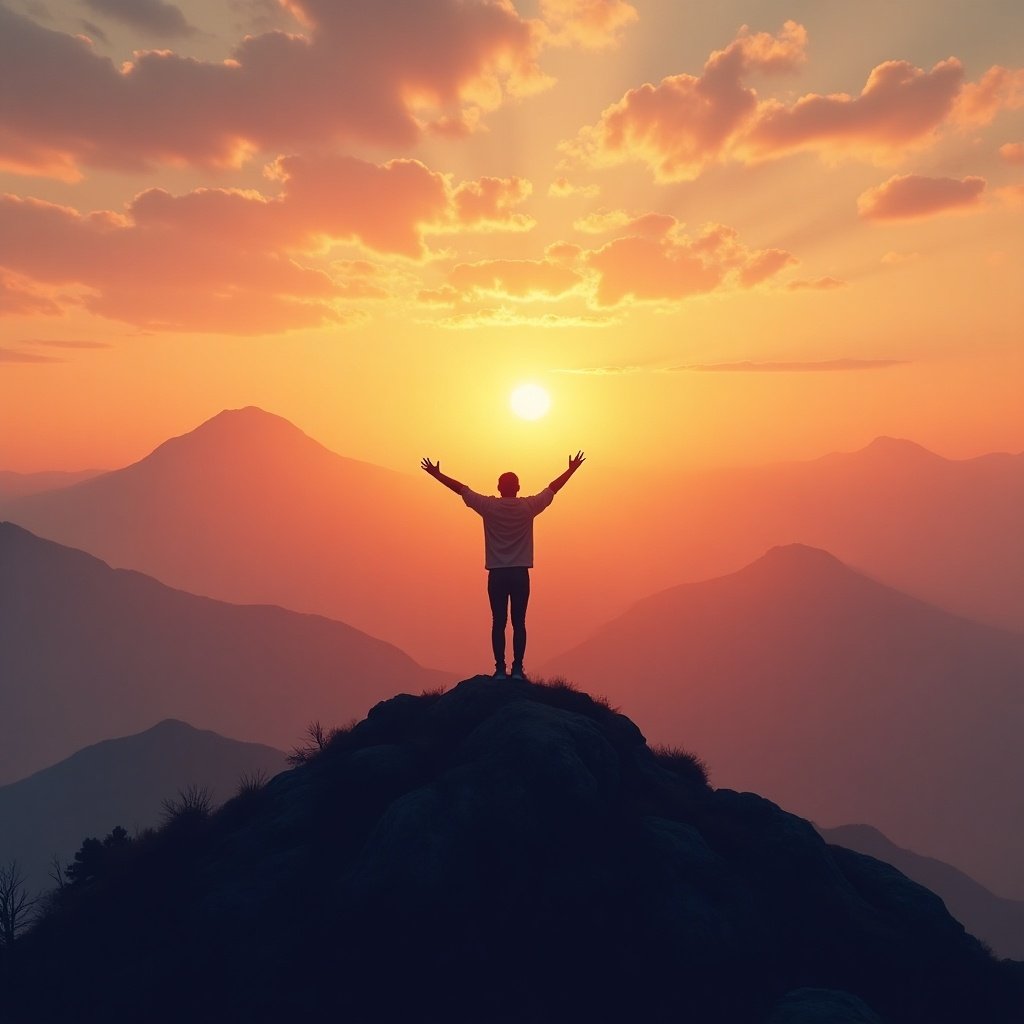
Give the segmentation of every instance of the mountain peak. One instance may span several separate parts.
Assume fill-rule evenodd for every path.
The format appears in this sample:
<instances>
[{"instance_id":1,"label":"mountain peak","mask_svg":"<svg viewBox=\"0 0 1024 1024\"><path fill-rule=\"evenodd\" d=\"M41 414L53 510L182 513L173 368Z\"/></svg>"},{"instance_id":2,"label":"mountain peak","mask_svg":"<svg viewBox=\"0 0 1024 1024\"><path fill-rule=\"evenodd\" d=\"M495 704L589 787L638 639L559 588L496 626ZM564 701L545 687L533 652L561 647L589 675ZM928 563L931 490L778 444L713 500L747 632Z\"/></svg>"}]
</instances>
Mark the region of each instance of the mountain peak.
<instances>
[{"instance_id":1,"label":"mountain peak","mask_svg":"<svg viewBox=\"0 0 1024 1024\"><path fill-rule=\"evenodd\" d=\"M890 458L908 458L936 460L942 460L942 456L936 454L918 443L907 439L883 435L877 437L856 454L867 454Z\"/></svg>"},{"instance_id":2,"label":"mountain peak","mask_svg":"<svg viewBox=\"0 0 1024 1024\"><path fill-rule=\"evenodd\" d=\"M760 557L740 571L740 573L759 572L769 572L773 574L797 575L801 577L835 577L849 575L855 573L848 566L828 551L801 543L791 543L771 547Z\"/></svg>"},{"instance_id":3,"label":"mountain peak","mask_svg":"<svg viewBox=\"0 0 1024 1024\"><path fill-rule=\"evenodd\" d=\"M195 732L202 731L182 720L169 717L160 721L144 732L152 734L154 733Z\"/></svg>"},{"instance_id":4,"label":"mountain peak","mask_svg":"<svg viewBox=\"0 0 1024 1024\"><path fill-rule=\"evenodd\" d=\"M238 423L254 424L265 423L272 423L284 424L295 429L293 424L284 417L267 411L255 405L229 409L225 409L206 420L198 429L215 424Z\"/></svg>"},{"instance_id":5,"label":"mountain peak","mask_svg":"<svg viewBox=\"0 0 1024 1024\"><path fill-rule=\"evenodd\" d=\"M169 439L174 441L192 437L205 437L221 435L266 437L271 436L281 436L300 437L309 440L308 436L286 418L254 406L248 406L235 409L225 409L201 423L198 427L177 438Z\"/></svg>"},{"instance_id":6,"label":"mountain peak","mask_svg":"<svg viewBox=\"0 0 1024 1024\"><path fill-rule=\"evenodd\" d=\"M845 567L841 561L826 550L802 543L795 542L771 547L766 552L758 561L771 561L777 563L783 563L840 567Z\"/></svg>"},{"instance_id":7,"label":"mountain peak","mask_svg":"<svg viewBox=\"0 0 1024 1024\"><path fill-rule=\"evenodd\" d=\"M260 459L284 451L294 454L301 451L320 454L329 452L326 448L285 418L254 406L235 409L225 409L184 434L169 439L158 446L142 463L162 463L209 454L234 458L247 452Z\"/></svg>"},{"instance_id":8,"label":"mountain peak","mask_svg":"<svg viewBox=\"0 0 1024 1024\"><path fill-rule=\"evenodd\" d=\"M814 464L847 466L849 463L875 469L888 467L897 468L909 465L919 466L923 465L945 463L950 461L918 443L909 439L884 435L879 435L862 448L851 451L839 451L830 453L814 460Z\"/></svg>"}]
</instances>

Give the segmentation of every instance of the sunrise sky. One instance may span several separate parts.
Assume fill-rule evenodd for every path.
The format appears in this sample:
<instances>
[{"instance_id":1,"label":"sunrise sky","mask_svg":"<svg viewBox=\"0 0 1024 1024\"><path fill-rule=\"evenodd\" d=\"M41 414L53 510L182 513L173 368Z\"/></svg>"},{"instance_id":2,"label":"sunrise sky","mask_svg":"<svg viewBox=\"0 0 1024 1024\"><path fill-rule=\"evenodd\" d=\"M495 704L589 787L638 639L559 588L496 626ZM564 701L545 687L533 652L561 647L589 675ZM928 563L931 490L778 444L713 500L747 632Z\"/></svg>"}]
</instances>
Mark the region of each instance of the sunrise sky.
<instances>
[{"instance_id":1,"label":"sunrise sky","mask_svg":"<svg viewBox=\"0 0 1024 1024\"><path fill-rule=\"evenodd\" d=\"M413 472L423 454L466 476L561 463L579 447L608 469L764 462L859 448L878 434L906 436L953 458L1024 447L1022 316L1024 312L1024 6L1015 0L868 2L640 0L345 0L0 0L0 470L118 468L226 407L257 405L286 417L339 453ZM525 381L542 385L552 397L551 413L531 423L511 416L507 395Z\"/></svg>"}]
</instances>

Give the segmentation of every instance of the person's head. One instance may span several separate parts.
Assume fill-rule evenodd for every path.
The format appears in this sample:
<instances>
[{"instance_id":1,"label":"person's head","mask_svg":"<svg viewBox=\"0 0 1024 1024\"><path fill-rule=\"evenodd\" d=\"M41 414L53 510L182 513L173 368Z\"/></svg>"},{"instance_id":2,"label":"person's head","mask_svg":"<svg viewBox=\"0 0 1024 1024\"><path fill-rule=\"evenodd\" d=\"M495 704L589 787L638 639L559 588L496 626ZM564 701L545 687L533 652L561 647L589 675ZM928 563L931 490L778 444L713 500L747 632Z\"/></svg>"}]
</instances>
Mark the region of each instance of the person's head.
<instances>
[{"instance_id":1,"label":"person's head","mask_svg":"<svg viewBox=\"0 0 1024 1024\"><path fill-rule=\"evenodd\" d=\"M515 497L518 493L520 486L518 478L516 474L512 472L504 472L498 479L497 485L499 492L502 497Z\"/></svg>"}]
</instances>

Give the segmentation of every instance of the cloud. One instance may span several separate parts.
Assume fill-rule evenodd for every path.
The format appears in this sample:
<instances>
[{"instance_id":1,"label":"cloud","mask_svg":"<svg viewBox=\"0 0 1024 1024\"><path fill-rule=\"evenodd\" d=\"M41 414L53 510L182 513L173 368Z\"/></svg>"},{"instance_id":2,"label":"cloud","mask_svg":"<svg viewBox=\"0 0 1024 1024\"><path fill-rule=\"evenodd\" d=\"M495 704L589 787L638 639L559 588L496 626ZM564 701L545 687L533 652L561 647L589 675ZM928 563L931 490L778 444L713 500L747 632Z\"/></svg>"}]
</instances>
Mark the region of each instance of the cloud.
<instances>
[{"instance_id":1,"label":"cloud","mask_svg":"<svg viewBox=\"0 0 1024 1024\"><path fill-rule=\"evenodd\" d=\"M613 326L619 322L617 318L605 315L589 314L565 314L553 313L531 314L505 307L497 307L453 314L435 322L436 326L452 329L470 329L491 327L538 328L589 328Z\"/></svg>"},{"instance_id":2,"label":"cloud","mask_svg":"<svg viewBox=\"0 0 1024 1024\"><path fill-rule=\"evenodd\" d=\"M465 229L526 231L535 226L534 219L513 209L531 194L532 188L531 183L518 177L506 178L486 177L462 183L451 193L451 201L454 207L451 220L455 230Z\"/></svg>"},{"instance_id":3,"label":"cloud","mask_svg":"<svg viewBox=\"0 0 1024 1024\"><path fill-rule=\"evenodd\" d=\"M51 298L22 276L11 273L0 266L0 316L9 315L56 315L60 313L60 306Z\"/></svg>"},{"instance_id":4,"label":"cloud","mask_svg":"<svg viewBox=\"0 0 1024 1024\"><path fill-rule=\"evenodd\" d=\"M918 219L952 211L964 211L980 207L982 194L987 184L985 179L980 177L952 178L933 178L910 174L893 176L885 182L862 193L858 200L858 211L862 218L876 220L899 220Z\"/></svg>"},{"instance_id":5,"label":"cloud","mask_svg":"<svg viewBox=\"0 0 1024 1024\"><path fill-rule=\"evenodd\" d=\"M109 44L110 40L105 31L99 26L89 20L83 19L81 22L81 26L84 31L91 39L98 40L105 44Z\"/></svg>"},{"instance_id":6,"label":"cloud","mask_svg":"<svg viewBox=\"0 0 1024 1024\"><path fill-rule=\"evenodd\" d=\"M596 274L595 299L598 306L613 306L625 301L660 302L677 302L694 295L709 293L725 286L751 287L768 279L796 260L790 253L779 249L751 250L740 242L735 230L722 225L709 225L696 237L687 236L677 223L672 229L654 237L631 235L613 240L600 248L586 252L582 257L583 264Z\"/></svg>"},{"instance_id":7,"label":"cloud","mask_svg":"<svg viewBox=\"0 0 1024 1024\"><path fill-rule=\"evenodd\" d=\"M94 349L103 349L112 347L110 343L95 340L57 339L40 339L23 339L20 344L26 346L38 346L85 350Z\"/></svg>"},{"instance_id":8,"label":"cloud","mask_svg":"<svg viewBox=\"0 0 1024 1024\"><path fill-rule=\"evenodd\" d=\"M595 126L584 128L574 141L562 144L563 151L593 165L615 164L638 158L648 164L659 181L678 181L696 178L707 164L725 155L733 138L755 114L757 103L756 91L741 84L750 72L777 73L791 71L803 61L807 30L795 22L787 21L777 36L766 33L751 34L745 26L729 46L710 55L700 76L682 74L666 77L656 86L648 83L627 92L622 99L604 110Z\"/></svg>"},{"instance_id":9,"label":"cloud","mask_svg":"<svg viewBox=\"0 0 1024 1024\"><path fill-rule=\"evenodd\" d=\"M996 195L1006 204L1015 208L1024 206L1024 183L1002 187L996 190Z\"/></svg>"},{"instance_id":10,"label":"cloud","mask_svg":"<svg viewBox=\"0 0 1024 1024\"><path fill-rule=\"evenodd\" d=\"M575 220L573 226L575 231L591 234L603 234L623 228L630 224L633 218L630 214L623 210L614 210L600 209Z\"/></svg>"},{"instance_id":11,"label":"cloud","mask_svg":"<svg viewBox=\"0 0 1024 1024\"><path fill-rule=\"evenodd\" d=\"M456 265L448 275L448 285L462 300L469 300L482 296L488 296L520 300L555 300L563 297L578 287L583 279L579 273L557 262L549 260L519 260L496 259Z\"/></svg>"},{"instance_id":12,"label":"cloud","mask_svg":"<svg viewBox=\"0 0 1024 1024\"><path fill-rule=\"evenodd\" d=\"M692 364L669 367L672 372L753 372L760 373L823 372L853 371L889 368L895 366L906 365L907 360L883 359L838 358L829 360L809 361L745 361L721 363Z\"/></svg>"},{"instance_id":13,"label":"cloud","mask_svg":"<svg viewBox=\"0 0 1024 1024\"><path fill-rule=\"evenodd\" d=\"M676 219L670 215L655 213L634 214L620 209L600 209L574 221L573 228L582 233L597 234L612 233L631 234L647 237L661 237L677 225Z\"/></svg>"},{"instance_id":14,"label":"cloud","mask_svg":"<svg viewBox=\"0 0 1024 1024\"><path fill-rule=\"evenodd\" d=\"M425 255L424 234L464 231L528 230L535 222L512 208L531 193L530 183L518 178L503 179L487 177L454 185L449 177L430 170L418 160L397 159L378 165L347 156L308 158L294 156L275 160L270 173L283 184L277 212L271 219L276 226L304 235L336 240L351 239L379 252L392 253L418 259ZM262 217L257 226L262 233L267 230ZM258 204L252 212L260 213Z\"/></svg>"},{"instance_id":15,"label":"cloud","mask_svg":"<svg viewBox=\"0 0 1024 1024\"><path fill-rule=\"evenodd\" d=\"M39 289L56 286L78 290L72 300L96 314L153 329L198 330L257 333L351 321L355 313L339 306L342 301L384 297L390 279L366 260L336 260L324 269L308 263L337 242L356 244L381 253L419 260L427 256L426 234L490 230L522 230L527 225L513 206L529 193L529 184L519 179L484 178L458 184L414 160L394 160L380 166L350 157L290 158L277 159L269 170L281 191L274 197L251 190L201 188L179 196L154 187L136 196L123 212L99 211L88 214L38 200L0 196L0 273L0 311L58 312L61 307Z\"/></svg>"},{"instance_id":16,"label":"cloud","mask_svg":"<svg viewBox=\"0 0 1024 1024\"><path fill-rule=\"evenodd\" d=\"M459 290L448 284L444 284L439 287L422 289L417 294L417 301L425 305L434 306L453 307L461 303L463 296Z\"/></svg>"},{"instance_id":17,"label":"cloud","mask_svg":"<svg viewBox=\"0 0 1024 1024\"><path fill-rule=\"evenodd\" d=\"M330 271L335 282L338 297L346 299L368 299L373 300L390 298L395 291L408 285L408 279L398 268L360 259L343 259L330 262Z\"/></svg>"},{"instance_id":18,"label":"cloud","mask_svg":"<svg viewBox=\"0 0 1024 1024\"><path fill-rule=\"evenodd\" d=\"M603 309L631 302L671 304L724 287L750 288L770 278L797 260L784 249L751 250L740 242L735 231L722 225L709 225L692 238L672 216L652 213L633 218L628 223L641 229L592 250L561 241L548 246L543 259L496 259L457 264L449 273L442 287L422 290L418 297L424 304L453 306L491 296L516 301L555 301L571 296L584 297L591 308Z\"/></svg>"},{"instance_id":19,"label":"cloud","mask_svg":"<svg viewBox=\"0 0 1024 1024\"><path fill-rule=\"evenodd\" d=\"M424 235L471 231L521 231L532 227L533 221L513 208L530 193L530 184L522 179L481 178L454 185L450 177L431 170L417 160L398 159L379 165L348 156L298 157L280 157L267 169L271 179L280 185L281 192L272 198L251 190L201 188L177 197L157 187L139 194L128 209L135 224L188 230L194 237L229 238L240 247L280 247L309 249L330 241L354 241L376 251L419 259L426 254Z\"/></svg>"},{"instance_id":20,"label":"cloud","mask_svg":"<svg viewBox=\"0 0 1024 1024\"><path fill-rule=\"evenodd\" d=\"M549 185L548 196L554 198L564 198L576 195L586 198L593 198L600 194L600 188L597 184L578 185L571 182L565 177L558 177Z\"/></svg>"},{"instance_id":21,"label":"cloud","mask_svg":"<svg viewBox=\"0 0 1024 1024\"><path fill-rule=\"evenodd\" d=\"M26 352L15 349L0 347L0 364L39 364L62 363L68 361L59 357L45 355L37 353Z\"/></svg>"},{"instance_id":22,"label":"cloud","mask_svg":"<svg viewBox=\"0 0 1024 1024\"><path fill-rule=\"evenodd\" d=\"M92 350L112 347L107 343L98 341L70 339L49 339L29 338L15 342L15 347L0 347L0 363L19 364L44 364L65 363L69 360L64 356L53 355L32 350L42 348L66 350Z\"/></svg>"},{"instance_id":23,"label":"cloud","mask_svg":"<svg viewBox=\"0 0 1024 1024\"><path fill-rule=\"evenodd\" d=\"M953 57L924 70L902 60L887 61L872 68L860 93L807 94L791 102L760 98L747 81L752 74L793 72L804 60L807 35L804 27L790 20L778 34L752 33L746 27L725 49L712 52L699 76L679 74L629 90L619 101L604 110L595 124L583 128L574 139L560 144L571 162L600 167L637 159L648 165L658 182L692 181L713 163L730 162L753 163L800 151L812 151L828 161L849 156L871 161L897 159L909 148L930 145L944 127L986 124L1000 110L1024 106L1024 69L989 68L978 82L965 82L963 64Z\"/></svg>"},{"instance_id":24,"label":"cloud","mask_svg":"<svg viewBox=\"0 0 1024 1024\"><path fill-rule=\"evenodd\" d=\"M846 286L847 282L831 276L824 276L814 279L803 279L790 281L786 285L787 290L793 291L812 290L832 290Z\"/></svg>"},{"instance_id":25,"label":"cloud","mask_svg":"<svg viewBox=\"0 0 1024 1024\"><path fill-rule=\"evenodd\" d=\"M9 265L43 283L81 289L76 301L95 314L153 329L206 330L234 333L265 333L341 320L341 314L330 305L335 290L327 274L303 267L286 256L266 249L247 248L230 237L202 236L174 225L140 222L107 213L84 215L70 209L36 201L4 197L0 202L0 263Z\"/></svg>"},{"instance_id":26,"label":"cloud","mask_svg":"<svg viewBox=\"0 0 1024 1024\"><path fill-rule=\"evenodd\" d=\"M558 374L577 375L609 376L637 374L642 373L659 373L668 372L663 368L655 368L648 366L623 364L621 365L612 365L571 368L557 368L551 371Z\"/></svg>"},{"instance_id":27,"label":"cloud","mask_svg":"<svg viewBox=\"0 0 1024 1024\"><path fill-rule=\"evenodd\" d=\"M882 263L888 265L897 265L917 261L920 257L920 253L913 251L897 251L893 250L885 253L881 258Z\"/></svg>"},{"instance_id":28,"label":"cloud","mask_svg":"<svg viewBox=\"0 0 1024 1024\"><path fill-rule=\"evenodd\" d=\"M96 12L107 15L133 28L140 29L162 38L182 37L194 34L196 30L186 19L179 7L161 0L84 0L85 5Z\"/></svg>"},{"instance_id":29,"label":"cloud","mask_svg":"<svg viewBox=\"0 0 1024 1024\"><path fill-rule=\"evenodd\" d=\"M1017 143L1007 143L1000 147L999 152L1002 159L1009 164L1018 165L1024 165L1024 143L1019 142Z\"/></svg>"},{"instance_id":30,"label":"cloud","mask_svg":"<svg viewBox=\"0 0 1024 1024\"><path fill-rule=\"evenodd\" d=\"M786 267L800 262L792 254L787 251L779 249L767 249L754 254L739 271L739 283L745 287L752 287L768 279Z\"/></svg>"},{"instance_id":31,"label":"cloud","mask_svg":"<svg viewBox=\"0 0 1024 1024\"><path fill-rule=\"evenodd\" d=\"M997 65L988 69L978 82L966 84L958 98L952 117L960 123L971 127L989 124L1001 109L1018 109L1024 105L1024 69L1008 69Z\"/></svg>"},{"instance_id":32,"label":"cloud","mask_svg":"<svg viewBox=\"0 0 1024 1024\"><path fill-rule=\"evenodd\" d=\"M548 41L555 45L578 44L591 49L603 49L617 44L622 29L636 21L638 17L636 9L624 0L540 0L540 13L550 31Z\"/></svg>"},{"instance_id":33,"label":"cloud","mask_svg":"<svg viewBox=\"0 0 1024 1024\"><path fill-rule=\"evenodd\" d=\"M574 243L563 241L557 241L545 247L544 254L547 259L568 266L573 266L578 262L584 251L583 247Z\"/></svg>"},{"instance_id":34,"label":"cloud","mask_svg":"<svg viewBox=\"0 0 1024 1024\"><path fill-rule=\"evenodd\" d=\"M897 155L908 146L927 142L950 115L963 86L963 66L954 58L937 63L929 72L902 61L888 61L873 68L859 96L808 94L789 106L773 101L763 103L739 145L754 158L764 158L802 150L812 150L831 157L848 153L872 158L879 154L887 156Z\"/></svg>"},{"instance_id":35,"label":"cloud","mask_svg":"<svg viewBox=\"0 0 1024 1024\"><path fill-rule=\"evenodd\" d=\"M720 363L703 363L672 365L640 364L614 364L599 366L557 369L551 372L566 374L604 376L646 374L670 374L682 372L715 372L771 373L806 372L831 372L857 370L882 369L907 364L906 360L839 358L827 360L807 361L744 361Z\"/></svg>"},{"instance_id":36,"label":"cloud","mask_svg":"<svg viewBox=\"0 0 1024 1024\"><path fill-rule=\"evenodd\" d=\"M294 26L294 20L280 0L227 0L228 9L234 17L235 26L243 34L255 34Z\"/></svg>"},{"instance_id":37,"label":"cloud","mask_svg":"<svg viewBox=\"0 0 1024 1024\"><path fill-rule=\"evenodd\" d=\"M525 19L505 0L395 0L288 0L288 9L306 26L304 35L274 30L246 37L224 61L200 61L165 50L145 51L121 67L94 52L85 39L48 29L0 5L0 95L19 98L0 107L0 165L8 169L72 178L82 165L136 171L167 161L205 166L238 166L253 152L292 150L303 144L363 143L408 147L441 118L466 123L467 112L494 109L510 94L522 95L548 84L536 65L543 34L539 23Z\"/></svg>"}]
</instances>

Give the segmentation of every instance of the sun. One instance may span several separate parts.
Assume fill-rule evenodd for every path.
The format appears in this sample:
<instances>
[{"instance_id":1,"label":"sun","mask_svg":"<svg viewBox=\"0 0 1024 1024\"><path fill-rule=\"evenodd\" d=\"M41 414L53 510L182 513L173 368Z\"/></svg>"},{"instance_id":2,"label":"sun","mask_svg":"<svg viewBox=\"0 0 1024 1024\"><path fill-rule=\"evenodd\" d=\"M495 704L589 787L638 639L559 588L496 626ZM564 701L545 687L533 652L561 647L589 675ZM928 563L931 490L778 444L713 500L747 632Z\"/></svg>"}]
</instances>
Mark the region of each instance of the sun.
<instances>
[{"instance_id":1,"label":"sun","mask_svg":"<svg viewBox=\"0 0 1024 1024\"><path fill-rule=\"evenodd\" d=\"M529 420L539 419L547 413L551 404L551 400L547 391L538 385L530 383L522 385L513 390L510 396L510 406L515 413L522 418Z\"/></svg>"}]
</instances>

